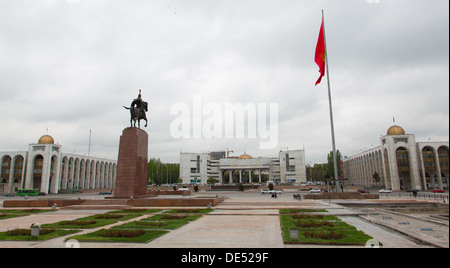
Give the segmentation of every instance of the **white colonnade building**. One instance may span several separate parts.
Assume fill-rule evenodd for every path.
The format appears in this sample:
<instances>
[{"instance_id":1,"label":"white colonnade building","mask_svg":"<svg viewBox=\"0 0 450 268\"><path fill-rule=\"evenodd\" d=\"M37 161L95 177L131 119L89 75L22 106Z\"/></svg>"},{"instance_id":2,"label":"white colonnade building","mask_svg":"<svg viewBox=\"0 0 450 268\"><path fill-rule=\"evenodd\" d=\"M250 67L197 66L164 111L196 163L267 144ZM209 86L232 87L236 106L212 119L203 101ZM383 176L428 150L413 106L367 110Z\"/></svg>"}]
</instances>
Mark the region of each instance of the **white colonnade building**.
<instances>
[{"instance_id":1,"label":"white colonnade building","mask_svg":"<svg viewBox=\"0 0 450 268\"><path fill-rule=\"evenodd\" d=\"M13 193L19 189L38 189L40 192L56 194L63 191L113 188L115 184L117 161L81 155L62 153L62 146L55 143L53 137L47 135L43 135L36 144L29 144L29 151L12 151L0 152L0 193Z\"/></svg>"},{"instance_id":2,"label":"white colonnade building","mask_svg":"<svg viewBox=\"0 0 450 268\"><path fill-rule=\"evenodd\" d=\"M180 176L183 184L207 184L208 178L215 178L220 184L232 184L243 183L262 182L262 175L265 174L265 177L276 184L289 184L306 182L306 175L305 154L304 150L291 150L287 151L280 151L278 157L271 158L269 157L262 157L254 158L248 154L244 154L238 157L230 157L224 152L215 152L198 154L194 153L180 153Z\"/></svg>"},{"instance_id":3,"label":"white colonnade building","mask_svg":"<svg viewBox=\"0 0 450 268\"><path fill-rule=\"evenodd\" d=\"M406 134L404 129L396 124L388 128L387 135L380 137L380 146L371 149L353 156L347 157L343 160L344 170L344 175L350 184L365 187L371 187L375 186L382 187L395 191L414 189L418 190L439 189L448 189L449 171L449 141L433 142L416 142L414 134Z\"/></svg>"}]
</instances>

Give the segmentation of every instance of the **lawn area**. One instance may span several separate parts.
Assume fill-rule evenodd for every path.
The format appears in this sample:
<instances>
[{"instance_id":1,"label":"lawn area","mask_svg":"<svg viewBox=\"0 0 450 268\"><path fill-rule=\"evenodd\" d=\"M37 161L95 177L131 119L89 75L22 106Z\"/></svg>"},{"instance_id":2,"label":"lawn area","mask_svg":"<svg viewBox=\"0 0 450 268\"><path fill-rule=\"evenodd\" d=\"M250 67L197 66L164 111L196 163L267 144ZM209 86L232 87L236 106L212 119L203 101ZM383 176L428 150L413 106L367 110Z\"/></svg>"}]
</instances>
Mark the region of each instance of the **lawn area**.
<instances>
[{"instance_id":1,"label":"lawn area","mask_svg":"<svg viewBox=\"0 0 450 268\"><path fill-rule=\"evenodd\" d=\"M290 215L280 215L280 219L283 237L285 243L300 244L310 244L333 245L364 245L372 237L344 222L335 216L327 215L297 214ZM298 238L291 238L290 230L298 230Z\"/></svg>"},{"instance_id":2,"label":"lawn area","mask_svg":"<svg viewBox=\"0 0 450 268\"><path fill-rule=\"evenodd\" d=\"M28 215L32 214L41 213L50 212L54 210L47 210L49 209L44 210L40 209L25 209L23 210L0 210L0 220L18 217L30 216Z\"/></svg>"},{"instance_id":3,"label":"lawn area","mask_svg":"<svg viewBox=\"0 0 450 268\"><path fill-rule=\"evenodd\" d=\"M281 214L287 214L302 213L306 213L323 212L327 212L327 210L323 209L318 210L316 209L280 209L279 212Z\"/></svg>"},{"instance_id":4,"label":"lawn area","mask_svg":"<svg viewBox=\"0 0 450 268\"><path fill-rule=\"evenodd\" d=\"M198 214L190 215L187 213L209 213L209 211L202 209L200 210L190 211L186 210L174 212L175 210L169 211L172 213L185 213L183 214L157 214L138 221L134 221L111 227L110 229L104 229L94 232L82 235L77 235L66 239L66 240L75 239L81 242L121 242L146 243L171 231L200 218L203 216ZM128 213L154 213L160 211L128 211ZM139 216L143 214L102 214L105 215L119 215L131 217L132 215ZM82 220L96 220L95 216L87 217Z\"/></svg>"},{"instance_id":5,"label":"lawn area","mask_svg":"<svg viewBox=\"0 0 450 268\"><path fill-rule=\"evenodd\" d=\"M23 214L21 213L28 214L43 213L48 212L52 212L56 210L44 209L23 209L21 210L15 209L13 210L0 210L0 214Z\"/></svg>"},{"instance_id":6,"label":"lawn area","mask_svg":"<svg viewBox=\"0 0 450 268\"><path fill-rule=\"evenodd\" d=\"M4 232L0 232L0 240L15 241L41 241L51 239L62 236L73 234L80 231L78 230L69 230L47 229L40 229L40 236L31 236L31 229L14 229Z\"/></svg>"},{"instance_id":7,"label":"lawn area","mask_svg":"<svg viewBox=\"0 0 450 268\"><path fill-rule=\"evenodd\" d=\"M145 243L149 242L152 240L169 232L168 231L158 230L131 230L109 229L103 229L98 231L82 235L78 235L67 238L66 241L73 239L82 242L122 242Z\"/></svg>"},{"instance_id":8,"label":"lawn area","mask_svg":"<svg viewBox=\"0 0 450 268\"><path fill-rule=\"evenodd\" d=\"M113 224L119 221L128 220L137 217L142 216L142 214L97 214L92 216L81 218L75 220L69 221L61 221L56 223L46 224L42 225L42 228L51 228L72 229L89 229L96 228L108 225Z\"/></svg>"},{"instance_id":9,"label":"lawn area","mask_svg":"<svg viewBox=\"0 0 450 268\"><path fill-rule=\"evenodd\" d=\"M171 230L176 229L188 223L196 220L202 217L202 215L169 215L159 214L141 220L127 223L112 227L115 229L160 229Z\"/></svg>"},{"instance_id":10,"label":"lawn area","mask_svg":"<svg viewBox=\"0 0 450 268\"><path fill-rule=\"evenodd\" d=\"M30 214L26 214L22 213L20 214L4 213L0 213L0 220L12 218L19 217L27 216Z\"/></svg>"}]
</instances>

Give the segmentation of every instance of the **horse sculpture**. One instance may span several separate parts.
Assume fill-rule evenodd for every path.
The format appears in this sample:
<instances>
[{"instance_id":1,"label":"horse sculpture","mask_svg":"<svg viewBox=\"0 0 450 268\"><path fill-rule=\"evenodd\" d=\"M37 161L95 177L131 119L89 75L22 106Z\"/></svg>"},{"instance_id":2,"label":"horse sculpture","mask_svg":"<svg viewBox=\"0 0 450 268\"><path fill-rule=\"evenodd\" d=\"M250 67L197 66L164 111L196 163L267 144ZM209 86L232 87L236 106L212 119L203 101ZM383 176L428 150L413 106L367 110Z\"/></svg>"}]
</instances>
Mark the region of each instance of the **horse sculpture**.
<instances>
[{"instance_id":1,"label":"horse sculpture","mask_svg":"<svg viewBox=\"0 0 450 268\"><path fill-rule=\"evenodd\" d=\"M125 109L130 110L130 114L131 116L130 121L131 127L136 127L136 120L138 124L138 128L140 128L140 120L145 120L146 124L145 123L145 127L147 127L148 121L146 116L146 112L148 112L148 103L142 100L141 97L141 90L139 90L139 93L138 98L133 100L130 107L127 107L123 106Z\"/></svg>"}]
</instances>

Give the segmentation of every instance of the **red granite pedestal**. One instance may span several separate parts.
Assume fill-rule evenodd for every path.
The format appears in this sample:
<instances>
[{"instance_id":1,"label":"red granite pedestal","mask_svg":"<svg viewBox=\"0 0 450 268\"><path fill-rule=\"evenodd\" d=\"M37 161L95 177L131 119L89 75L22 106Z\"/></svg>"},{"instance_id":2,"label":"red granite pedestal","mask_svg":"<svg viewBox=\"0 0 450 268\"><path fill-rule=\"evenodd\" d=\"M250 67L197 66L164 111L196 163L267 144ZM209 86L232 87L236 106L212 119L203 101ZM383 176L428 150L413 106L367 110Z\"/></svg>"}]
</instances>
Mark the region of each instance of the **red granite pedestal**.
<instances>
[{"instance_id":1,"label":"red granite pedestal","mask_svg":"<svg viewBox=\"0 0 450 268\"><path fill-rule=\"evenodd\" d=\"M148 134L143 130L136 128L126 128L123 132L120 140L116 179L114 194L114 198L120 198L141 197L146 195L148 174L147 170L148 156Z\"/></svg>"}]
</instances>

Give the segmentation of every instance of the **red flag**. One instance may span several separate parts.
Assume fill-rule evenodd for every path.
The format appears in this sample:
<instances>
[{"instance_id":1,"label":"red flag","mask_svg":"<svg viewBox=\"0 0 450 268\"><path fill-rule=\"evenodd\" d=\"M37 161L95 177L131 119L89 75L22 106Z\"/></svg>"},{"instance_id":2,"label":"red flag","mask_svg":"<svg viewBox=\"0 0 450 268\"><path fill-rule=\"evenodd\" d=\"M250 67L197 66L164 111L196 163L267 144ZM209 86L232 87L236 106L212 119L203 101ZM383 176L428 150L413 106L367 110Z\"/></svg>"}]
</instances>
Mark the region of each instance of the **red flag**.
<instances>
[{"instance_id":1,"label":"red flag","mask_svg":"<svg viewBox=\"0 0 450 268\"><path fill-rule=\"evenodd\" d=\"M325 42L323 26L323 19L322 21L319 36L316 48L315 57L315 61L316 63L319 67L320 76L315 85L319 84L321 82L322 78L325 74L325 65L326 55Z\"/></svg>"}]
</instances>

